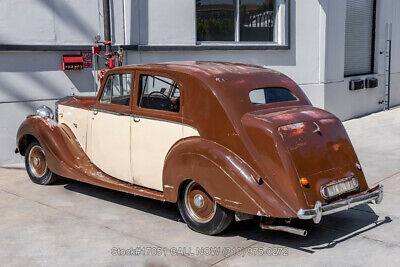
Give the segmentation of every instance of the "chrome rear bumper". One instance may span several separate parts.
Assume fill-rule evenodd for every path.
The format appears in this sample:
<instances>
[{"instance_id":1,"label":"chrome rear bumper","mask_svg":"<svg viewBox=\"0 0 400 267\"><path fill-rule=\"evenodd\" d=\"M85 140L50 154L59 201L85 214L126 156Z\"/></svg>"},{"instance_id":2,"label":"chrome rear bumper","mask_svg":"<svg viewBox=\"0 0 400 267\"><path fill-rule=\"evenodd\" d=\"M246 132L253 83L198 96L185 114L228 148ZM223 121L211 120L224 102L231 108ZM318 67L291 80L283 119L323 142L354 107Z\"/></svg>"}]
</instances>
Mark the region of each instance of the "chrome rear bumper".
<instances>
[{"instance_id":1,"label":"chrome rear bumper","mask_svg":"<svg viewBox=\"0 0 400 267\"><path fill-rule=\"evenodd\" d=\"M369 193L352 198L326 205L322 206L320 201L317 201L313 209L300 209L297 213L297 218L306 220L309 219L313 219L315 223L319 223L322 216L330 214L349 209L358 205L366 203L373 201L378 204L382 201L383 197L383 186L379 184L379 186L376 190Z\"/></svg>"}]
</instances>

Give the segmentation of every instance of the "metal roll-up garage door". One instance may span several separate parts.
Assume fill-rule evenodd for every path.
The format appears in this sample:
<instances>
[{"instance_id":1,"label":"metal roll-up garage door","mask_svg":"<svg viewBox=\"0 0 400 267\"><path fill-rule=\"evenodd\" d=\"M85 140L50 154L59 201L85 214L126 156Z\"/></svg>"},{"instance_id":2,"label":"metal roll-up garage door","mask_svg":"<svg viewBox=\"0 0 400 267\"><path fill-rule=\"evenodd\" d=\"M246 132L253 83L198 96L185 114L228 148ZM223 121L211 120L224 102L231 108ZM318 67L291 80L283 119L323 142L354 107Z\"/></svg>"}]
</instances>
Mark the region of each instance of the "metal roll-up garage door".
<instances>
[{"instance_id":1,"label":"metal roll-up garage door","mask_svg":"<svg viewBox=\"0 0 400 267\"><path fill-rule=\"evenodd\" d=\"M373 56L375 17L375 0L347 0L346 11L345 34L345 61L344 72L345 76L349 76L369 73L373 72Z\"/></svg>"}]
</instances>

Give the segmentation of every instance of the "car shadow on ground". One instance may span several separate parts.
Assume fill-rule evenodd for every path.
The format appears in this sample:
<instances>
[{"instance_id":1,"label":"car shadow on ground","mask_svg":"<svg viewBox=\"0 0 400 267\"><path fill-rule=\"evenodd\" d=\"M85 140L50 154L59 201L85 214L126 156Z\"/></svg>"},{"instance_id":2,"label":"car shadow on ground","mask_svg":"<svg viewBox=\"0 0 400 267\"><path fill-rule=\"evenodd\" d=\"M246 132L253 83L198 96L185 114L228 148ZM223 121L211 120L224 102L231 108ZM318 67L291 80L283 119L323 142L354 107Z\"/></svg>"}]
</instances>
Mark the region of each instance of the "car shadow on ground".
<instances>
[{"instance_id":1,"label":"car shadow on ground","mask_svg":"<svg viewBox=\"0 0 400 267\"><path fill-rule=\"evenodd\" d=\"M144 197L138 196L110 189L100 187L69 179L64 178L53 185L64 185L65 189L69 190L103 200L135 209L151 214L175 221L182 221L179 211L176 204L168 202L164 202Z\"/></svg>"},{"instance_id":2,"label":"car shadow on ground","mask_svg":"<svg viewBox=\"0 0 400 267\"><path fill-rule=\"evenodd\" d=\"M2 166L0 167L1 169L12 170L19 170L17 171L22 170L26 170L25 166Z\"/></svg>"},{"instance_id":3,"label":"car shadow on ground","mask_svg":"<svg viewBox=\"0 0 400 267\"><path fill-rule=\"evenodd\" d=\"M337 214L330 215L325 218L318 225L314 224L312 220L306 221L294 220L290 226L307 230L307 236L305 237L279 231L263 230L259 228L259 221L255 220L239 222L235 222L226 232L221 235L226 236L240 236L263 243L262 245L268 245L283 246L309 253L314 253L321 250L333 248L339 244L383 225L392 221L391 217L386 217L380 220L374 212L365 212L365 217L361 221L355 221L361 218L355 216L351 221L352 214L359 211L351 210L341 212ZM341 213L347 213L347 220L343 226L337 227L327 223L332 219L336 219L340 218Z\"/></svg>"},{"instance_id":4,"label":"car shadow on ground","mask_svg":"<svg viewBox=\"0 0 400 267\"><path fill-rule=\"evenodd\" d=\"M267 230L260 229L258 219L237 222L233 222L231 226L219 236L224 236L229 237L240 236L249 240L259 241L263 246L268 245L283 246L309 253L314 253L320 250L333 248L337 245L350 239L365 233L392 221L389 216L381 220L367 204L362 210L356 209L352 209L323 217L321 223L317 225L310 221L293 220L290 226L307 230L308 235L305 237L279 231ZM167 202L163 202L143 197L137 196L109 189L99 187L68 179L63 179L55 185L64 185L65 189L128 207L178 222L183 222L176 204Z\"/></svg>"}]
</instances>

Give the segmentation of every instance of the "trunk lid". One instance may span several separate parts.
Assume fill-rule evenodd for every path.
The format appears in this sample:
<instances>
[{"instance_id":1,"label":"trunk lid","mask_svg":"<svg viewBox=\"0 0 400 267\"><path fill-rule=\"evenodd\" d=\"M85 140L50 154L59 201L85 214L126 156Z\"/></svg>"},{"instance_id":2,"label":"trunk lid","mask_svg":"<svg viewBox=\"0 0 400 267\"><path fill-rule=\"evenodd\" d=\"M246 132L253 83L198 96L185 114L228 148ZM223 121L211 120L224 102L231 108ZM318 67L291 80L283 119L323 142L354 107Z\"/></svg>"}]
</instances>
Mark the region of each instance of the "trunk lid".
<instances>
[{"instance_id":1,"label":"trunk lid","mask_svg":"<svg viewBox=\"0 0 400 267\"><path fill-rule=\"evenodd\" d=\"M353 148L342 124L337 118L325 118L321 119L304 121L279 127L278 130L284 141L291 155L297 170L299 177L308 177L314 174L337 168L342 168L356 163L356 160Z\"/></svg>"},{"instance_id":2,"label":"trunk lid","mask_svg":"<svg viewBox=\"0 0 400 267\"><path fill-rule=\"evenodd\" d=\"M347 177L356 176L360 182L360 187L366 187L365 179L361 171L355 167L358 160L348 136L340 120L330 113L310 106L305 106L301 107L295 107L274 112L264 113L261 111L253 113L256 118L265 122L274 127L281 137L295 167L299 179L303 177L309 179L309 187L301 186L308 203L313 204L318 200L325 202L320 193L320 188L324 184Z\"/></svg>"}]
</instances>

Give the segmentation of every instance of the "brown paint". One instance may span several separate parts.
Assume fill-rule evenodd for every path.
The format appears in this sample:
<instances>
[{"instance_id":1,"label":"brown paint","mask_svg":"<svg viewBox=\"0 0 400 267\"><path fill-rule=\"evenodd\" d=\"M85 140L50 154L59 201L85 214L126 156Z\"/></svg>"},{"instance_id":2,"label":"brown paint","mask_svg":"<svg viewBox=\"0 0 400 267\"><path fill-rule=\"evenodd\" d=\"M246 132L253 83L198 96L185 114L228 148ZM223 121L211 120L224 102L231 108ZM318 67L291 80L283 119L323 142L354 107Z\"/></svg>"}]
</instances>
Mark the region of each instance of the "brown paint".
<instances>
[{"instance_id":1,"label":"brown paint","mask_svg":"<svg viewBox=\"0 0 400 267\"><path fill-rule=\"evenodd\" d=\"M340 121L333 115L323 110L312 107L310 102L296 83L283 74L257 66L241 64L204 62L182 62L161 64L135 65L116 68L106 73L105 81L109 75L120 73L131 73L136 78L132 80L131 100L129 108L98 102L103 89L104 81L97 98L70 97L59 104L86 109L100 109L137 116L142 116L182 123L194 127L201 135L180 140L171 148L165 160L163 175L164 192L160 192L125 183L107 175L93 165L80 147L72 133L65 125L58 126L39 117L29 117L22 123L17 136L17 143L19 150L23 155L25 135L32 135L43 145L50 170L60 175L101 186L148 197L173 202L177 201L182 183L189 179L195 181L222 206L233 210L251 214L285 218L296 217L297 210L312 208L317 199L326 204L319 191L321 185L353 175L359 179L360 191L356 194L364 194L369 190L362 171L357 169L355 165L358 160L348 136ZM172 79L178 83L181 97L179 113L146 109L137 106L138 100L139 78L141 74L161 75ZM282 87L289 89L299 100L265 105L254 105L250 102L249 93L253 88ZM308 179L310 185L302 186L299 180L304 177ZM319 126L320 132L316 131L315 122ZM258 182L261 176L263 183Z\"/></svg>"}]
</instances>

